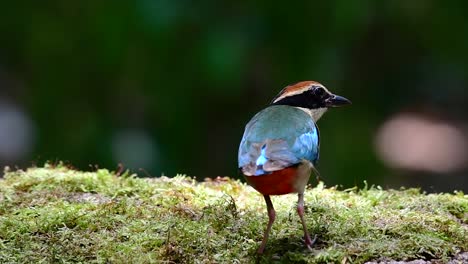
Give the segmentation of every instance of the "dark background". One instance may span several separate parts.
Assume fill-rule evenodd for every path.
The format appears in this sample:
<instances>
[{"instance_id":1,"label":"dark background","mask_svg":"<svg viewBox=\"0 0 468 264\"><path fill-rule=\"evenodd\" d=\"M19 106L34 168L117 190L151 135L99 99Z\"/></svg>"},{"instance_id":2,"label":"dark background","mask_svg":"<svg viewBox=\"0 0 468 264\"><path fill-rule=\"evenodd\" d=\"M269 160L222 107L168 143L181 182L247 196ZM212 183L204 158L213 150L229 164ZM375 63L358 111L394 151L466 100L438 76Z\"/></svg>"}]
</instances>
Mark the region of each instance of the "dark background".
<instances>
[{"instance_id":1,"label":"dark background","mask_svg":"<svg viewBox=\"0 0 468 264\"><path fill-rule=\"evenodd\" d=\"M329 111L319 122L321 133L321 159L319 168L327 185L362 186L364 181L386 187L420 186L429 191L468 190L468 184L468 105L468 1L401 0L397 1L258 1L254 4L241 1L136 0L132 1L4 1L0 7L0 165L25 167L45 162L62 160L82 170L97 166L115 169L119 163L143 176L186 174L199 178L225 176L237 177L237 148L245 125L253 114L265 107L281 88L289 84L304 80L318 80L331 90L352 100L353 106Z\"/></svg>"}]
</instances>

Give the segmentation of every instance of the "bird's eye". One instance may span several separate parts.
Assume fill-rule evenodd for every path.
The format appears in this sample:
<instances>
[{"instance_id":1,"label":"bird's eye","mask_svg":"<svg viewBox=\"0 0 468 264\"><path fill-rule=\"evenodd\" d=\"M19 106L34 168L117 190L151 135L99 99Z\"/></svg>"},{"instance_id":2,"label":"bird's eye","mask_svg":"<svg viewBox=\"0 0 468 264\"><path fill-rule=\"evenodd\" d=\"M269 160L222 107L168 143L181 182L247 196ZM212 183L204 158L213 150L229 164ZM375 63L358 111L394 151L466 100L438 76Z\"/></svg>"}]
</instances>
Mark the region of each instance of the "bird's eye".
<instances>
[{"instance_id":1,"label":"bird's eye","mask_svg":"<svg viewBox=\"0 0 468 264\"><path fill-rule=\"evenodd\" d=\"M320 98L324 96L326 93L324 89L320 87L319 87L317 88L316 88L314 92L316 96Z\"/></svg>"}]
</instances>

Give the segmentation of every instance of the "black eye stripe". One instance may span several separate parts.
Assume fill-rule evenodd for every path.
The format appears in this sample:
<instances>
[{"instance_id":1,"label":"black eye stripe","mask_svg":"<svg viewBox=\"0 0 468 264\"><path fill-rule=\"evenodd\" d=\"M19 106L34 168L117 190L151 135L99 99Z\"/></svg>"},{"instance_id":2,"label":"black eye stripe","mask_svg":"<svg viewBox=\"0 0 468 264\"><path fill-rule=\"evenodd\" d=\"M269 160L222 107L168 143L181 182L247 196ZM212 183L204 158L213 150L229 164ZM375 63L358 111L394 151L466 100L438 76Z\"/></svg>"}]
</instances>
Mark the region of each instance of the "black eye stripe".
<instances>
[{"instance_id":1,"label":"black eye stripe","mask_svg":"<svg viewBox=\"0 0 468 264\"><path fill-rule=\"evenodd\" d=\"M323 99L327 97L328 93L322 88L320 88L323 92L320 97L316 92L316 89L307 90L299 94L292 95L285 97L278 101L273 103L272 105L287 105L312 109L321 108L325 106Z\"/></svg>"}]
</instances>

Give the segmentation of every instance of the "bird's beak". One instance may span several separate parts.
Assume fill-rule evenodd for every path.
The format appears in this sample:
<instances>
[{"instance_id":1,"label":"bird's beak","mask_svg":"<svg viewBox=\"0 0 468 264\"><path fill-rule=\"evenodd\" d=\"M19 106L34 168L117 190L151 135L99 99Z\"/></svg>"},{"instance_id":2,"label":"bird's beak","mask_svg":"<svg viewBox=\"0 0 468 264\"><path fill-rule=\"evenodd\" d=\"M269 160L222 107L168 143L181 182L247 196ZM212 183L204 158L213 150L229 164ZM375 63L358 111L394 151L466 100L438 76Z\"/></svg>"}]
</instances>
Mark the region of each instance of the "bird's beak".
<instances>
[{"instance_id":1,"label":"bird's beak","mask_svg":"<svg viewBox=\"0 0 468 264\"><path fill-rule=\"evenodd\" d=\"M351 104L351 101L341 96L332 94L329 98L325 100L325 103L326 107L338 107L346 105Z\"/></svg>"}]
</instances>

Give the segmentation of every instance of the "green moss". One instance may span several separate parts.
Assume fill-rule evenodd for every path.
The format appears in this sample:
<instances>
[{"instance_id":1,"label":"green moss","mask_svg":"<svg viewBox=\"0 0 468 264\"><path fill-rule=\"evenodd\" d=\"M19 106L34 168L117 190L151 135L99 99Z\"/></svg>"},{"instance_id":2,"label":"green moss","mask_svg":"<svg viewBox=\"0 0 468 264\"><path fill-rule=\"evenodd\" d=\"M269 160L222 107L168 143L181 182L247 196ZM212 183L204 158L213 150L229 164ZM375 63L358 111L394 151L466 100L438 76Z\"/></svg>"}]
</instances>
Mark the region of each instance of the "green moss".
<instances>
[{"instance_id":1,"label":"green moss","mask_svg":"<svg viewBox=\"0 0 468 264\"><path fill-rule=\"evenodd\" d=\"M310 231L318 236L313 252L306 251L302 241L302 231L295 209L296 195L277 196L272 198L277 214L265 255L259 257L255 253L261 239L267 219L263 198L251 188L237 181L224 178L200 183L180 175L173 178L142 179L128 173L118 176L106 170L99 170L95 172L78 172L62 166L54 167L47 165L43 168L32 168L25 171L6 171L4 177L0 182L0 263L31 262L77 262L144 263L167 262L202 263L291 262L296 263L351 262L362 263L366 261L384 259L404 260L421 259L434 259L447 260L457 254L468 250L468 196L460 192L449 194L425 194L415 189L403 190L383 190L377 187L341 191L334 188L325 188L323 184L307 190L305 195L307 223Z\"/></svg>"}]
</instances>

